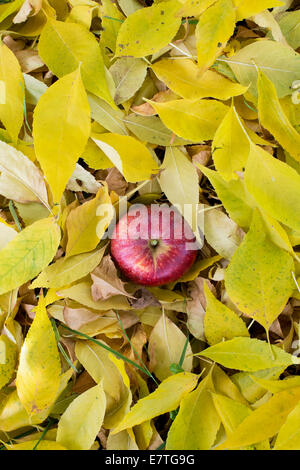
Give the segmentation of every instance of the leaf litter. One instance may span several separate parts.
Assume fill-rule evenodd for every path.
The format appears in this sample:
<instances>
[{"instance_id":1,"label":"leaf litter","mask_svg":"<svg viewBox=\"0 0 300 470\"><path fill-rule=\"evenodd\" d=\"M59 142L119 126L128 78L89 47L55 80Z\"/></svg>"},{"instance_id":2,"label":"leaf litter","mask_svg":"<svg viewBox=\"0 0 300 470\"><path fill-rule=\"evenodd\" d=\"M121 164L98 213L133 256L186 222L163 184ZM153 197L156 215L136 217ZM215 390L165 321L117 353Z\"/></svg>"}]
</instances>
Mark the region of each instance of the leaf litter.
<instances>
[{"instance_id":1,"label":"leaf litter","mask_svg":"<svg viewBox=\"0 0 300 470\"><path fill-rule=\"evenodd\" d=\"M0 450L148 450L269 449L300 450L300 357L300 260L299 165L300 105L300 12L298 2L273 0L208 0L203 2L187 0L81 0L10 0L0 3L0 298ZM201 245L194 265L177 280L155 288L128 281L110 255L109 235L112 224L134 203L190 206L191 211L184 216Z\"/></svg>"}]
</instances>

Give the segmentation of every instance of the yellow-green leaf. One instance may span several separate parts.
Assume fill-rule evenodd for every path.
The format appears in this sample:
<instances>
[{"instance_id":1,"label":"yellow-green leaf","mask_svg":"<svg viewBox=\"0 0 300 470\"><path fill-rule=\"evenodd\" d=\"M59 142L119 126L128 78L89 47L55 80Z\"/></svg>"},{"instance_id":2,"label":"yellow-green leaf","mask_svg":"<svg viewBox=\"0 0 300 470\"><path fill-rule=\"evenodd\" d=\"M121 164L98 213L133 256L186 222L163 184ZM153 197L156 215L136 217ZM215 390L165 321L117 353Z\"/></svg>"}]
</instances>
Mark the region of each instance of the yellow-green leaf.
<instances>
[{"instance_id":1,"label":"yellow-green leaf","mask_svg":"<svg viewBox=\"0 0 300 470\"><path fill-rule=\"evenodd\" d=\"M21 350L19 364L16 381L17 390L19 398L29 415L35 415L48 408L54 403L60 383L60 379L61 365L54 332L46 311L44 298L41 295L36 311L35 317L31 326L27 334Z\"/></svg>"},{"instance_id":2,"label":"yellow-green leaf","mask_svg":"<svg viewBox=\"0 0 300 470\"><path fill-rule=\"evenodd\" d=\"M80 69L65 76L53 84L41 97L35 109L34 116L33 131L35 148L36 154L53 194L54 202L59 203L63 192L69 179L72 175L77 161L84 149L88 140L90 133L90 110L86 93L82 83Z\"/></svg>"},{"instance_id":3,"label":"yellow-green leaf","mask_svg":"<svg viewBox=\"0 0 300 470\"><path fill-rule=\"evenodd\" d=\"M291 411L286 420L280 429L275 443L274 450L300 450L300 424L299 426L300 418L300 403L298 403L295 408Z\"/></svg>"},{"instance_id":4,"label":"yellow-green leaf","mask_svg":"<svg viewBox=\"0 0 300 470\"><path fill-rule=\"evenodd\" d=\"M188 394L182 399L179 412L169 430L166 445L166 450L209 450L212 446L215 440L220 424L220 419L214 406L211 393L214 389L211 379L211 375L208 375L199 385L195 390Z\"/></svg>"},{"instance_id":5,"label":"yellow-green leaf","mask_svg":"<svg viewBox=\"0 0 300 470\"><path fill-rule=\"evenodd\" d=\"M160 2L149 7L140 9L129 15L122 25L118 33L116 44L116 56L123 56L143 57L154 53L168 44L173 38L177 32L181 23L181 18L176 16L176 13L179 9L181 5L179 1L175 0L170 0L165 2Z\"/></svg>"},{"instance_id":6,"label":"yellow-green leaf","mask_svg":"<svg viewBox=\"0 0 300 470\"><path fill-rule=\"evenodd\" d=\"M259 118L262 125L271 133L284 149L286 149L292 157L298 161L300 161L300 135L292 125L280 104L275 87L269 78L260 71L258 75L258 81L257 85L258 91L258 104Z\"/></svg>"},{"instance_id":7,"label":"yellow-green leaf","mask_svg":"<svg viewBox=\"0 0 300 470\"><path fill-rule=\"evenodd\" d=\"M38 275L52 260L56 253L60 240L60 230L53 218L49 218L40 220L29 226L19 233L0 251L0 295L18 287Z\"/></svg>"},{"instance_id":8,"label":"yellow-green leaf","mask_svg":"<svg viewBox=\"0 0 300 470\"><path fill-rule=\"evenodd\" d=\"M6 335L2 334L0 337L0 389L8 383L11 379L13 375L15 368L17 356L17 348L16 344L11 341Z\"/></svg>"},{"instance_id":9,"label":"yellow-green leaf","mask_svg":"<svg viewBox=\"0 0 300 470\"><path fill-rule=\"evenodd\" d=\"M250 229L240 246L236 250L225 272L225 285L228 295L238 308L249 316L257 321L267 329L282 311L292 293L294 287L291 273L294 265L292 257L285 251L272 242L266 231L263 220L258 211L255 211Z\"/></svg>"},{"instance_id":10,"label":"yellow-green leaf","mask_svg":"<svg viewBox=\"0 0 300 470\"><path fill-rule=\"evenodd\" d=\"M154 392L139 400L121 422L111 433L115 434L125 429L130 428L155 417L173 410L177 408L184 396L190 392L197 385L198 376L194 374L183 372L169 377L162 382Z\"/></svg>"},{"instance_id":11,"label":"yellow-green leaf","mask_svg":"<svg viewBox=\"0 0 300 470\"><path fill-rule=\"evenodd\" d=\"M214 100L198 100L182 99L161 103L149 101L152 107L156 110L164 124L178 136L196 142L200 142L204 140L209 140L213 139L215 132L222 121L228 109L225 105L218 101Z\"/></svg>"},{"instance_id":12,"label":"yellow-green leaf","mask_svg":"<svg viewBox=\"0 0 300 470\"><path fill-rule=\"evenodd\" d=\"M201 71L203 72L209 68L214 63L216 58L221 54L227 42L234 31L236 16L235 9L232 0L218 0L202 14L196 27L196 37L197 47L198 65Z\"/></svg>"},{"instance_id":13,"label":"yellow-green leaf","mask_svg":"<svg viewBox=\"0 0 300 470\"><path fill-rule=\"evenodd\" d=\"M300 175L291 167L285 163L273 157L267 152L261 148L252 144L250 147L250 152L246 166L245 173L245 182L248 190L259 205L270 215L281 222L297 231L300 231L300 208L298 203L300 196Z\"/></svg>"},{"instance_id":14,"label":"yellow-green leaf","mask_svg":"<svg viewBox=\"0 0 300 470\"><path fill-rule=\"evenodd\" d=\"M73 256L69 258L61 258L54 263L44 269L40 275L34 280L30 287L33 289L40 287L51 288L59 288L70 284L84 277L94 270L101 260L105 250L105 246L101 249L87 254L86 253Z\"/></svg>"},{"instance_id":15,"label":"yellow-green leaf","mask_svg":"<svg viewBox=\"0 0 300 470\"><path fill-rule=\"evenodd\" d=\"M159 79L163 81L172 91L184 98L189 99L198 99L210 97L222 100L226 100L234 96L237 96L246 92L247 88L237 83L232 82L220 74L212 70L208 70L200 77L198 66L190 59L173 60L163 59L152 65L152 69Z\"/></svg>"},{"instance_id":16,"label":"yellow-green leaf","mask_svg":"<svg viewBox=\"0 0 300 470\"><path fill-rule=\"evenodd\" d=\"M213 392L212 396L215 407L219 415L223 425L226 431L227 435L231 434L236 428L245 418L251 414L251 409L243 403L239 402L220 394L214 393Z\"/></svg>"},{"instance_id":17,"label":"yellow-green leaf","mask_svg":"<svg viewBox=\"0 0 300 470\"><path fill-rule=\"evenodd\" d=\"M96 195L92 200L88 201L71 211L67 218L66 224L68 236L68 240L66 250L66 256L69 257L94 250L103 235L113 216L113 210L107 187L106 186L100 188ZM104 230L99 230L101 225Z\"/></svg>"},{"instance_id":18,"label":"yellow-green leaf","mask_svg":"<svg viewBox=\"0 0 300 470\"><path fill-rule=\"evenodd\" d=\"M1 41L0 46L0 81L4 82L5 92L5 101L0 100L0 118L8 132L13 142L16 143L18 138L19 133L23 123L23 93L25 92L24 81L19 63L13 52Z\"/></svg>"},{"instance_id":19,"label":"yellow-green leaf","mask_svg":"<svg viewBox=\"0 0 300 470\"><path fill-rule=\"evenodd\" d=\"M255 410L247 417L246 417L236 429L218 449L234 449L260 442L277 434L280 429L285 422L289 414L298 403L300 398L300 388L294 388L276 394Z\"/></svg>"},{"instance_id":20,"label":"yellow-green leaf","mask_svg":"<svg viewBox=\"0 0 300 470\"><path fill-rule=\"evenodd\" d=\"M266 342L256 339L252 339L244 337L236 337L234 339L218 343L197 354L207 357L216 362L217 362L226 367L246 371L255 371L282 366L288 367L289 365L298 363L298 359L290 354L275 346L271 346Z\"/></svg>"},{"instance_id":21,"label":"yellow-green leaf","mask_svg":"<svg viewBox=\"0 0 300 470\"><path fill-rule=\"evenodd\" d=\"M93 444L103 422L106 405L106 399L102 382L99 383L99 384L89 389L73 400L61 417L58 424L57 435L57 442L63 446L70 450L89 450Z\"/></svg>"},{"instance_id":22,"label":"yellow-green leaf","mask_svg":"<svg viewBox=\"0 0 300 470\"><path fill-rule=\"evenodd\" d=\"M225 340L229 340L235 337L249 336L249 333L243 320L234 312L216 299L209 288L208 288L206 283L204 283L204 291L206 298L206 310L204 320L204 330L207 341L210 345L218 343Z\"/></svg>"},{"instance_id":23,"label":"yellow-green leaf","mask_svg":"<svg viewBox=\"0 0 300 470\"><path fill-rule=\"evenodd\" d=\"M249 143L249 139L245 131L242 126L241 122L234 107L231 107L218 128L215 134L212 145L212 154L216 169L221 175L225 181L238 178L237 172L242 170L246 163L249 153L250 148Z\"/></svg>"},{"instance_id":24,"label":"yellow-green leaf","mask_svg":"<svg viewBox=\"0 0 300 470\"><path fill-rule=\"evenodd\" d=\"M39 54L43 60L54 74L60 78L76 70L80 64L83 82L87 90L103 99L115 107L113 100L110 94L106 80L104 64L99 45L94 35L83 26L79 24L71 23L66 23L48 18L48 21L42 32L39 41Z\"/></svg>"},{"instance_id":25,"label":"yellow-green leaf","mask_svg":"<svg viewBox=\"0 0 300 470\"><path fill-rule=\"evenodd\" d=\"M156 162L145 145L133 137L109 133L94 135L93 140L112 162L112 166L115 166L123 175L126 181L134 183L148 179L150 179L151 175L157 173L158 167ZM131 152L127 152L129 148Z\"/></svg>"}]
</instances>

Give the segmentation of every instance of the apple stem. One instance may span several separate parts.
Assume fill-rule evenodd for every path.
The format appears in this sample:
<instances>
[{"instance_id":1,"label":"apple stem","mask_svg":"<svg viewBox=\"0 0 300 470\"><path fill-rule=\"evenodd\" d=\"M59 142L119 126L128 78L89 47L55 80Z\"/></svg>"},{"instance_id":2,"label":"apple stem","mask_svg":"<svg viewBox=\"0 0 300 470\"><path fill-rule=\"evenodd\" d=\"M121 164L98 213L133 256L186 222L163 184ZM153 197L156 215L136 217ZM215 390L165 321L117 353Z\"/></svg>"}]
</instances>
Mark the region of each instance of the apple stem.
<instances>
[{"instance_id":1,"label":"apple stem","mask_svg":"<svg viewBox=\"0 0 300 470\"><path fill-rule=\"evenodd\" d=\"M158 245L159 241L155 239L151 239L153 240L150 240L150 244L152 247L156 247Z\"/></svg>"}]
</instances>

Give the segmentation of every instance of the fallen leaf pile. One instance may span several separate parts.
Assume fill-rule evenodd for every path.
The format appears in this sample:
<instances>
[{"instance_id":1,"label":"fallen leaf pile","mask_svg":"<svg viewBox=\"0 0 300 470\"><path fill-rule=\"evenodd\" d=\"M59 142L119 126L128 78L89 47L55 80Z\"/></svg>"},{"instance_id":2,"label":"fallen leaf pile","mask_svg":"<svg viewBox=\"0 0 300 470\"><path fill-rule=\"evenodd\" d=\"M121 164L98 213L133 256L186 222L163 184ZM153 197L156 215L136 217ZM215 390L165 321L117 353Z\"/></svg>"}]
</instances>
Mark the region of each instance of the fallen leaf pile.
<instances>
[{"instance_id":1,"label":"fallen leaf pile","mask_svg":"<svg viewBox=\"0 0 300 470\"><path fill-rule=\"evenodd\" d=\"M300 449L300 164L300 13L298 1L286 0L0 0L0 430L1 449L74 450L102 449L115 450ZM133 204L176 204L202 244L193 267L176 282L152 288L128 282L110 257L109 230L121 207Z\"/></svg>"}]
</instances>

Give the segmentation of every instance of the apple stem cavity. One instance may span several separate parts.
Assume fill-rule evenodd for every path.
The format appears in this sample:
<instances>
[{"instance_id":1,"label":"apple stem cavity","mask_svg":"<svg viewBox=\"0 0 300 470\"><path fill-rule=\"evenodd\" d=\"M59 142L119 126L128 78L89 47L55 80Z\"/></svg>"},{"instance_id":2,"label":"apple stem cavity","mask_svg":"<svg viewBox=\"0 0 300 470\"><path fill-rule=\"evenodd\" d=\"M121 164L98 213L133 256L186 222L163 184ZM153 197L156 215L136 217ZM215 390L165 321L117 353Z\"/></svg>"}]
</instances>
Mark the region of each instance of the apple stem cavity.
<instances>
[{"instance_id":1,"label":"apple stem cavity","mask_svg":"<svg viewBox=\"0 0 300 470\"><path fill-rule=\"evenodd\" d=\"M157 247L159 243L159 240L155 239L151 239L150 242L150 246L153 247Z\"/></svg>"}]
</instances>

